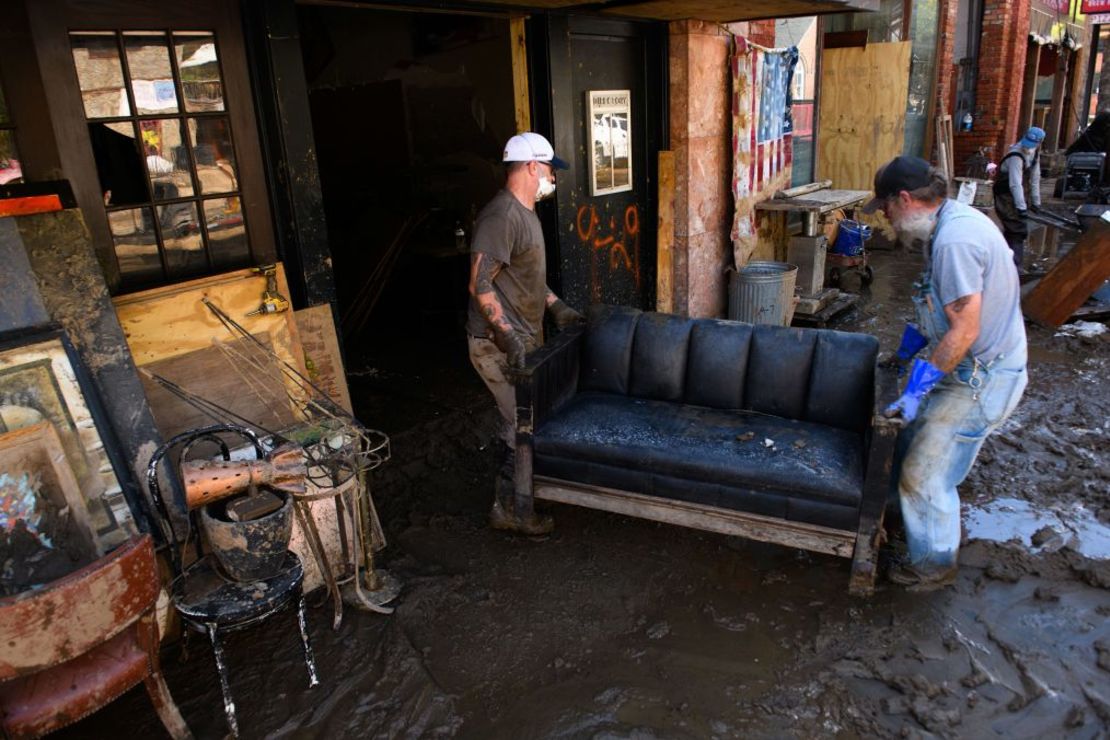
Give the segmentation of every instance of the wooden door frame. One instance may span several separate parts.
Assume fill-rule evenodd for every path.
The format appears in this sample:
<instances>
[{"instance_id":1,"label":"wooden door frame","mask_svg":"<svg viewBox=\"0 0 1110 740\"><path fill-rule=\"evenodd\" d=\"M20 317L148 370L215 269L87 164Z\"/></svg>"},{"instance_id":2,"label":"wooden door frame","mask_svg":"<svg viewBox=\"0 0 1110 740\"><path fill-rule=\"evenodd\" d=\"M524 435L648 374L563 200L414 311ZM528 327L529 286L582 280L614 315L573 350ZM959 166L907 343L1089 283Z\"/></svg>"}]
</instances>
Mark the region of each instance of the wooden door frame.
<instances>
[{"instance_id":1,"label":"wooden door frame","mask_svg":"<svg viewBox=\"0 0 1110 740\"><path fill-rule=\"evenodd\" d=\"M238 3L215 0L192 0L188 3L147 3L140 0L114 0L85 4L76 0L37 0L25 3L61 164L82 211L110 289L115 292L120 283L120 275L103 200L68 35L70 31L131 30L211 30L216 34L227 109L239 173L241 199L252 260L256 263L274 262L278 258L260 147Z\"/></svg>"}]
</instances>

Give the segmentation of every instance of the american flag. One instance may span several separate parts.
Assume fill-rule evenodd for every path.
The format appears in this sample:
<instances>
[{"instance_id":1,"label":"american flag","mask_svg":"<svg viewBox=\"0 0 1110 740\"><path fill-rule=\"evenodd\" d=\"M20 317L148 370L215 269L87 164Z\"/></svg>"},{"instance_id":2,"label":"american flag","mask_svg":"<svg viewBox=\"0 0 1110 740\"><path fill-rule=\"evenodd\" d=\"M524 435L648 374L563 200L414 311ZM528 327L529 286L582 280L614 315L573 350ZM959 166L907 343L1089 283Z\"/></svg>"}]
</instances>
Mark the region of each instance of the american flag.
<instances>
[{"instance_id":1,"label":"american flag","mask_svg":"<svg viewBox=\"0 0 1110 740\"><path fill-rule=\"evenodd\" d=\"M760 197L766 185L788 186L792 155L791 80L798 57L797 47L782 49L765 49L737 35L731 63L732 70L733 146L733 191L736 207L732 236L734 243L754 242L756 230L754 204Z\"/></svg>"}]
</instances>

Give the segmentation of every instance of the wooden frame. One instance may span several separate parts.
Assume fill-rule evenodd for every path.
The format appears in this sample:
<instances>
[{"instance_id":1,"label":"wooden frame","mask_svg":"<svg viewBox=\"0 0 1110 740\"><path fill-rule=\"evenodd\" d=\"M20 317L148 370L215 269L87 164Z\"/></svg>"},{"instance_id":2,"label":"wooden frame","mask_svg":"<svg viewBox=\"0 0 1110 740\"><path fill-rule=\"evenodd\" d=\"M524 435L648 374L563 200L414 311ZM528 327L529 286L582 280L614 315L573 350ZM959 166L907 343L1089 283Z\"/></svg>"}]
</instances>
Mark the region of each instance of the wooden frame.
<instances>
[{"instance_id":1,"label":"wooden frame","mask_svg":"<svg viewBox=\"0 0 1110 740\"><path fill-rule=\"evenodd\" d=\"M252 258L257 265L276 261L275 240L256 120L238 4L223 3L216 0L199 0L186 4L152 4L136 0L114 0L98 3L83 3L76 0L43 0L26 4L29 24L42 75L42 84L49 107L49 119L38 124L53 127L59 160L85 218L108 284L113 293L119 288L120 276L89 136L69 40L69 31L138 30L212 30L217 36L227 113L231 121L244 217L249 224L248 241Z\"/></svg>"},{"instance_id":2,"label":"wooden frame","mask_svg":"<svg viewBox=\"0 0 1110 740\"><path fill-rule=\"evenodd\" d=\"M858 522L855 529L838 529L679 500L669 499L533 474L534 430L576 393L579 368L579 355L584 328L568 330L529 356L516 386L517 406L516 460L514 502L517 516L531 516L536 499L576 505L679 526L737 536L852 559L849 593L868 596L873 590L877 571L877 557L883 534L883 522L896 440L902 422L885 418L880 411L897 395L897 378L893 371L877 370L875 400L871 426L867 433L868 451Z\"/></svg>"}]
</instances>

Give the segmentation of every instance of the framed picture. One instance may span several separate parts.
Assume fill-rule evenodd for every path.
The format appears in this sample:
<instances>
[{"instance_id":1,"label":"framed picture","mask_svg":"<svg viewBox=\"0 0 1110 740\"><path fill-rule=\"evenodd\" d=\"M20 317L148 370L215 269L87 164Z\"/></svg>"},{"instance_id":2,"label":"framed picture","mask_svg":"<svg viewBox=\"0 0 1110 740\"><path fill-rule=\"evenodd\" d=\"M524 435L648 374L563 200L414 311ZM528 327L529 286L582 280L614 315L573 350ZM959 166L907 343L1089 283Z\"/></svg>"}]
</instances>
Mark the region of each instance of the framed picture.
<instances>
[{"instance_id":1,"label":"framed picture","mask_svg":"<svg viewBox=\"0 0 1110 740\"><path fill-rule=\"evenodd\" d=\"M604 195L632 190L631 127L631 90L587 91L587 122L592 153L590 160L590 192L592 196Z\"/></svg>"},{"instance_id":2,"label":"framed picture","mask_svg":"<svg viewBox=\"0 0 1110 740\"><path fill-rule=\"evenodd\" d=\"M45 423L52 428L85 504L86 513L73 511L83 517L97 549L103 554L137 532L138 528L121 484L127 474L118 450L111 444L112 436L101 418L99 401L77 353L63 331L55 330L9 338L0 338L0 436Z\"/></svg>"}]
</instances>

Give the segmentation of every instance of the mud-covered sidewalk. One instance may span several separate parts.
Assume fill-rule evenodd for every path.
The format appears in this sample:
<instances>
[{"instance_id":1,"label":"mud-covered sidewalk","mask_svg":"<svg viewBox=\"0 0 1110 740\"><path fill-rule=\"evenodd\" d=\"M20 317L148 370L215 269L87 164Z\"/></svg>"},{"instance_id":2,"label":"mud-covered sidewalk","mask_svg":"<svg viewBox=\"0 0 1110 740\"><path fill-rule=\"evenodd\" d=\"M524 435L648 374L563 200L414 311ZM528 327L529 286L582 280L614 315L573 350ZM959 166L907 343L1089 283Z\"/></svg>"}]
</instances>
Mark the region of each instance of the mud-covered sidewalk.
<instances>
[{"instance_id":1,"label":"mud-covered sidewalk","mask_svg":"<svg viewBox=\"0 0 1110 740\"><path fill-rule=\"evenodd\" d=\"M392 428L394 459L377 478L375 492L391 541L386 565L406 583L397 611L388 618L347 610L341 630L331 631L329 607L310 611L310 623L322 685L309 691L292 614L228 638L228 660L241 726L246 737L684 738L735 737L1108 737L1110 702L1110 333L1085 339L1031 327L1031 382L1024 401L1000 433L991 438L963 491L967 535L958 583L949 590L917 596L886 585L866 601L847 596L848 561L583 510L556 507L556 534L541 540L517 539L484 526L492 484L492 408L466 364L397 376L410 393L396 391L381 404L407 404L410 426ZM167 682L197 737L221 737L226 731L211 650L203 639L193 638L186 662L175 647L166 654ZM874 333L891 349L910 313L907 291L919 256L875 252L876 286L843 328ZM158 736L162 731L144 693L139 689L65 733L71 737Z\"/></svg>"}]
</instances>

